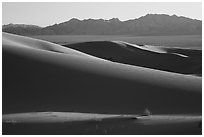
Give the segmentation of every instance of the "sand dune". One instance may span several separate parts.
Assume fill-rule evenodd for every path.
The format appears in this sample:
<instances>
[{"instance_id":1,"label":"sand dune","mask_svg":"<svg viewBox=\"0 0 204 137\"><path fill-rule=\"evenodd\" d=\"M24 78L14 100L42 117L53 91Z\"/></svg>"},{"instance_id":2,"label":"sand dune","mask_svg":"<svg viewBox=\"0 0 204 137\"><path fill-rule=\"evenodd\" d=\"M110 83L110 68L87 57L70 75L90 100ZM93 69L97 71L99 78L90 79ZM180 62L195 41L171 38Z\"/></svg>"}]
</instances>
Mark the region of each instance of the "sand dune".
<instances>
[{"instance_id":1,"label":"sand dune","mask_svg":"<svg viewBox=\"0 0 204 137\"><path fill-rule=\"evenodd\" d=\"M109 134L158 134L183 134L181 135L188 134L201 134L201 127L199 126L202 119L202 117L197 115L158 115L146 116L124 115L97 114L87 113L81 113L59 112L36 112L32 113L23 113L11 114L3 115L2 119L3 123L3 134L47 134Z\"/></svg>"},{"instance_id":2,"label":"sand dune","mask_svg":"<svg viewBox=\"0 0 204 137\"><path fill-rule=\"evenodd\" d=\"M57 44L52 43L52 45L50 42L39 40L33 40L32 38L19 36L18 35L14 35L6 33L1 34L3 35L4 39L2 39L4 45L8 45L5 47L10 48L8 47L16 48L14 47L21 48L25 48L36 49L45 51L50 52L61 53L68 54L72 54L74 56L80 56L93 57L86 54L82 54L84 53L80 52L66 48Z\"/></svg>"},{"instance_id":3,"label":"sand dune","mask_svg":"<svg viewBox=\"0 0 204 137\"><path fill-rule=\"evenodd\" d=\"M91 42L86 42L70 44L64 45L64 46L81 51L88 54L101 58L110 60L116 62L133 65L156 69L173 72L185 74L199 75L200 77L202 74L202 52L199 50L184 49L172 48L166 48L151 46L143 45L145 46L140 46L121 41L93 41Z\"/></svg>"},{"instance_id":4,"label":"sand dune","mask_svg":"<svg viewBox=\"0 0 204 137\"><path fill-rule=\"evenodd\" d=\"M202 109L201 83L201 77L180 74L168 72L142 67L118 63L105 60L85 54L81 52L55 44L47 42L11 34L3 33L2 37L3 41L3 92L2 96L3 100L3 113L29 112L34 111L65 111L86 112L109 113L132 113L136 114L142 112L146 106L155 113L201 113ZM159 59L159 57L154 57L161 53L146 51L148 56L150 54L152 59ZM176 59L179 58L185 62L184 58L174 55L169 55ZM107 51L105 46L100 46L102 51ZM113 42L103 42L102 44L107 43L113 45ZM143 49L141 53L138 50L138 54L145 54ZM123 50L121 49L122 52L118 52L123 54ZM113 46L112 48L120 48Z\"/></svg>"},{"instance_id":5,"label":"sand dune","mask_svg":"<svg viewBox=\"0 0 204 137\"><path fill-rule=\"evenodd\" d=\"M31 112L27 113L23 113L7 114L3 115L2 120L3 123L17 124L20 123L54 123L73 122L77 122L82 121L80 122L91 121L101 121L107 119L114 119L118 120L118 121L122 119L125 120L130 120L130 119L136 123L142 123L146 125L156 124L154 125L160 124L177 123L186 122L190 122L195 121L200 122L202 119L202 117L197 115L153 115L149 116L131 115L107 114L87 113L66 112L65 112Z\"/></svg>"},{"instance_id":6,"label":"sand dune","mask_svg":"<svg viewBox=\"0 0 204 137\"><path fill-rule=\"evenodd\" d=\"M61 112L35 112L31 113L26 113L8 114L3 116L3 123L14 123L12 124L21 123L58 123L69 122L86 121L91 121L89 120L97 121L101 121L102 119L111 118L116 118L120 116L121 115L115 115L101 114L85 113Z\"/></svg>"}]
</instances>

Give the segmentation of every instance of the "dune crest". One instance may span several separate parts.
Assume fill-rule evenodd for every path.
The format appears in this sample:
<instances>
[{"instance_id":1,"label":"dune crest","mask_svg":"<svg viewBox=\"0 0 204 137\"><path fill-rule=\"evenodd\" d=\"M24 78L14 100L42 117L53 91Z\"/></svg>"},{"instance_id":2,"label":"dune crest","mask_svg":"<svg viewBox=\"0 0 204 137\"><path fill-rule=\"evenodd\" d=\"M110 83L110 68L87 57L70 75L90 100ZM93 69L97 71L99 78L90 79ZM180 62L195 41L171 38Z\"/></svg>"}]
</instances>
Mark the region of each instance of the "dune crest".
<instances>
[{"instance_id":1,"label":"dune crest","mask_svg":"<svg viewBox=\"0 0 204 137\"><path fill-rule=\"evenodd\" d=\"M66 47L68 47L94 56L115 62L132 65L155 69L172 72L184 74L196 75L201 76L202 74L201 67L202 69L202 56L201 51L197 50L182 49L172 48L168 48L152 46L147 45L141 46L136 45L121 41L94 41L90 42L86 42L63 45ZM197 53L197 56L194 56L195 52Z\"/></svg>"},{"instance_id":2,"label":"dune crest","mask_svg":"<svg viewBox=\"0 0 204 137\"><path fill-rule=\"evenodd\" d=\"M45 41L37 39L35 39L27 37L17 35L6 33L2 33L3 40L2 38L4 48L7 48L11 46L15 47L24 48L28 48L33 49L46 51L50 52L61 53L73 55L84 56L89 57L93 57L81 52L78 52L78 51L66 48L60 45Z\"/></svg>"},{"instance_id":3,"label":"dune crest","mask_svg":"<svg viewBox=\"0 0 204 137\"><path fill-rule=\"evenodd\" d=\"M86 112L109 113L138 113L144 109L147 106L152 109L155 113L199 113L202 111L201 107L202 98L201 94L202 88L201 78L199 77L168 72L147 68L113 62L102 59L68 48L63 47L59 45L16 35L3 33L3 104L3 113L24 112L43 110L44 111L71 111Z\"/></svg>"}]
</instances>

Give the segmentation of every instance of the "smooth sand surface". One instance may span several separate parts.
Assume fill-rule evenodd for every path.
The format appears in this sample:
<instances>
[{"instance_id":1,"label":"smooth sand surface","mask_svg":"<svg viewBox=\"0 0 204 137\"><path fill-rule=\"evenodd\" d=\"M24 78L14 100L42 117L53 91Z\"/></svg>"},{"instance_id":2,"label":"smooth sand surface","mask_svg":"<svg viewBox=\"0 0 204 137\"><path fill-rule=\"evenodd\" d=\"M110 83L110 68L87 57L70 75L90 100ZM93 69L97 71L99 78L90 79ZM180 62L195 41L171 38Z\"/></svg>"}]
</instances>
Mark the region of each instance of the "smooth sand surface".
<instances>
[{"instance_id":1,"label":"smooth sand surface","mask_svg":"<svg viewBox=\"0 0 204 137\"><path fill-rule=\"evenodd\" d=\"M106 114L86 113L66 112L28 112L30 113L25 113L7 114L3 115L2 120L3 123L9 123L13 124L22 123L59 123L68 122L87 121L91 121L89 120L97 121L101 121L104 119L119 119L117 120L124 119L129 119L136 120L135 122L139 123L140 122L146 125L157 124L179 123L182 122L190 122L195 121L200 122L202 119L202 117L197 115L151 115L149 116L133 115Z\"/></svg>"},{"instance_id":2,"label":"smooth sand surface","mask_svg":"<svg viewBox=\"0 0 204 137\"><path fill-rule=\"evenodd\" d=\"M127 35L129 36L108 35L37 35L35 36L29 36L37 39L41 39L47 41L48 41L59 44L69 44L79 42L98 41L123 41L135 44L144 45L150 45L159 46L183 48L198 49L202 50L202 35L186 35L166 36L133 36Z\"/></svg>"},{"instance_id":3,"label":"smooth sand surface","mask_svg":"<svg viewBox=\"0 0 204 137\"><path fill-rule=\"evenodd\" d=\"M90 42L86 42L63 45L65 46L94 56L112 61L126 64L138 66L155 69L172 72L186 74L197 75L201 76L202 74L202 51L200 50L182 49L181 47L180 49L176 48L167 48L156 46L145 45L141 46L121 41L94 41Z\"/></svg>"},{"instance_id":4,"label":"smooth sand surface","mask_svg":"<svg viewBox=\"0 0 204 137\"><path fill-rule=\"evenodd\" d=\"M142 112L147 107L154 113L158 114L165 113L177 114L178 113L201 113L202 109L202 98L201 93L202 82L200 77L169 72L143 67L119 63L106 60L89 55L81 52L52 43L16 35L5 33L3 33L3 88L3 114L21 112L44 111L69 111L82 112L129 114L136 114ZM147 57L151 55L152 60L161 53L153 53L149 51L140 50L142 55L144 52ZM106 47L105 42L104 44L99 46ZM175 55L176 58L180 56Z\"/></svg>"},{"instance_id":5,"label":"smooth sand surface","mask_svg":"<svg viewBox=\"0 0 204 137\"><path fill-rule=\"evenodd\" d=\"M153 115L149 116L129 115L118 115L102 114L84 113L62 112L34 112L30 113L20 113L3 115L2 119L3 123L3 134L201 134L201 120L202 120L201 116L195 115Z\"/></svg>"},{"instance_id":6,"label":"smooth sand surface","mask_svg":"<svg viewBox=\"0 0 204 137\"><path fill-rule=\"evenodd\" d=\"M3 117L2 119L3 123L11 123L15 124L20 123L56 123L69 122L82 121L97 120L101 120L107 118L116 118L120 116L120 115L101 114L85 113L67 112L32 112L28 113L23 113L9 114L3 115Z\"/></svg>"}]
</instances>

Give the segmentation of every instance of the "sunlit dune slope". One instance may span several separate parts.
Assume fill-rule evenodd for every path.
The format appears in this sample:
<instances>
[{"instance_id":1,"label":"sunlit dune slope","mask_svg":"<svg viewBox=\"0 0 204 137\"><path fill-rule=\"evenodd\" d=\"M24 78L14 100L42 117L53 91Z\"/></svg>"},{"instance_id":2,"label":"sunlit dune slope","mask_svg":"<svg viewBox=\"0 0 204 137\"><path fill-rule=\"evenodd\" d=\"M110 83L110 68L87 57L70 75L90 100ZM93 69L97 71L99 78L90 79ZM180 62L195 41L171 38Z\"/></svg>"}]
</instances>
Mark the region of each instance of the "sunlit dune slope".
<instances>
[{"instance_id":1,"label":"sunlit dune slope","mask_svg":"<svg viewBox=\"0 0 204 137\"><path fill-rule=\"evenodd\" d=\"M108 61L88 55L72 49L66 48L56 44L15 35L4 33L2 34L3 44L3 92L2 96L3 100L3 113L5 113L39 111L71 111L86 112L109 113L139 113L147 107L154 113L201 113L202 109L201 83L201 77L173 73L135 66Z\"/></svg>"},{"instance_id":2,"label":"sunlit dune slope","mask_svg":"<svg viewBox=\"0 0 204 137\"><path fill-rule=\"evenodd\" d=\"M2 120L3 134L16 134L20 135L29 134L36 134L34 135L44 134L48 135L52 134L59 135L78 134L82 135L93 134L106 134L111 135L122 134L126 135L128 134L147 135L145 134L154 135L152 134L158 135L162 134L180 135L193 134L193 135L197 134L201 134L201 124L202 116L194 115L154 115L148 116L126 115L100 114L89 113L51 112L30 112L28 113L22 113L6 114L2 116Z\"/></svg>"},{"instance_id":3,"label":"sunlit dune slope","mask_svg":"<svg viewBox=\"0 0 204 137\"><path fill-rule=\"evenodd\" d=\"M116 62L133 65L139 66L156 69L173 72L185 74L202 75L202 54L201 50L182 49L172 48L166 48L151 46L143 45L145 46L140 46L120 41L94 41L90 42L86 42L63 45L65 46L94 56Z\"/></svg>"}]
</instances>

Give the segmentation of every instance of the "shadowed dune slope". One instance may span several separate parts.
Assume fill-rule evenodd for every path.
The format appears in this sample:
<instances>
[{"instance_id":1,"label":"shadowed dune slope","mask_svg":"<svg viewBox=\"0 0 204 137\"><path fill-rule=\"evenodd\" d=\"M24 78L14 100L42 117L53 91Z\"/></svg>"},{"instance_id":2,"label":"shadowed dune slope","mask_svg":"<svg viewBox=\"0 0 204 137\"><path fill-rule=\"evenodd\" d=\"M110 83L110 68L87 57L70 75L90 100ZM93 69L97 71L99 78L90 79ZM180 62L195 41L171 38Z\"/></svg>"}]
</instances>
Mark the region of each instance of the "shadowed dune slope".
<instances>
[{"instance_id":1,"label":"shadowed dune slope","mask_svg":"<svg viewBox=\"0 0 204 137\"><path fill-rule=\"evenodd\" d=\"M2 53L3 63L3 91L2 95L3 101L3 114L9 113L39 111L67 111L86 112L109 113L141 113L146 106L154 113L201 113L202 109L201 83L201 78L199 77L162 71L141 67L112 62L101 59L67 48L63 48L59 45L47 42L24 37L11 34L3 33L3 49Z\"/></svg>"},{"instance_id":2,"label":"shadowed dune slope","mask_svg":"<svg viewBox=\"0 0 204 137\"><path fill-rule=\"evenodd\" d=\"M77 43L65 45L64 46L74 49L78 50L85 53L101 58L116 62L133 65L156 69L173 72L185 74L199 75L200 77L202 74L202 51L200 50L183 49L171 48L166 48L150 46L139 46L137 45L124 42L116 41L94 41L92 42L87 42Z\"/></svg>"}]
</instances>

